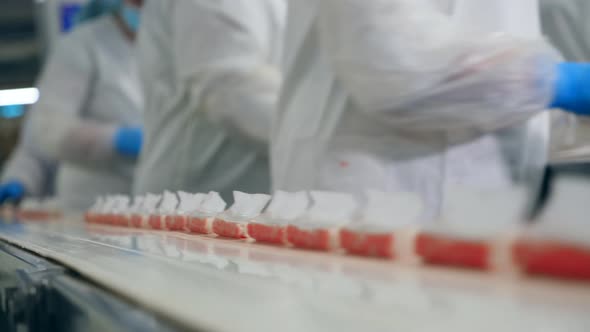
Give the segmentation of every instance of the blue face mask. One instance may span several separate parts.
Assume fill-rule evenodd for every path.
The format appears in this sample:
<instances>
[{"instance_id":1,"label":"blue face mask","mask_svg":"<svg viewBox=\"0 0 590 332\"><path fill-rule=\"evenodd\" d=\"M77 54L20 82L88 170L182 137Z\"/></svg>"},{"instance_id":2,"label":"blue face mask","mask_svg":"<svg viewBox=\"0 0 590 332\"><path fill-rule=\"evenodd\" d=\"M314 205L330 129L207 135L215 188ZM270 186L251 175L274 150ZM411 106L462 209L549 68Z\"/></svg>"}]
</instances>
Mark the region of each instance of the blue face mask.
<instances>
[{"instance_id":1,"label":"blue face mask","mask_svg":"<svg viewBox=\"0 0 590 332\"><path fill-rule=\"evenodd\" d=\"M132 31L137 32L139 28L140 22L140 10L132 6L126 4L122 6L120 13L122 18L126 24Z\"/></svg>"}]
</instances>

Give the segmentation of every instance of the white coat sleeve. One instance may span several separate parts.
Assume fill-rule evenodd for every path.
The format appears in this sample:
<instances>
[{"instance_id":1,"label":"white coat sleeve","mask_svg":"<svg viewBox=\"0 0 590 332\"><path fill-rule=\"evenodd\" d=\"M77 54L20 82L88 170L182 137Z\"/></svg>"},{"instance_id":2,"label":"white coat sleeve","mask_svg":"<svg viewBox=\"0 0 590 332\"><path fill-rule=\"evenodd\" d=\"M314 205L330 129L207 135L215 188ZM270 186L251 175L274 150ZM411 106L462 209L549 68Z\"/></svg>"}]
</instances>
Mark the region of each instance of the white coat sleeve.
<instances>
[{"instance_id":1,"label":"white coat sleeve","mask_svg":"<svg viewBox=\"0 0 590 332\"><path fill-rule=\"evenodd\" d=\"M31 111L31 144L43 158L88 164L106 162L113 159L115 155L112 141L116 129L115 125L102 123L84 118L85 104L91 92L94 78L96 74L90 49L87 44L93 42L74 32L67 36L56 46L55 51L48 60L38 84L40 99Z\"/></svg>"},{"instance_id":2,"label":"white coat sleeve","mask_svg":"<svg viewBox=\"0 0 590 332\"><path fill-rule=\"evenodd\" d=\"M426 0L320 0L319 22L323 45L338 77L361 110L380 117L392 124L410 130L451 130L463 128L476 128L482 130L493 130L522 121L546 109L553 95L556 55L544 41L519 40L506 34L477 32L457 24Z\"/></svg>"},{"instance_id":3,"label":"white coat sleeve","mask_svg":"<svg viewBox=\"0 0 590 332\"><path fill-rule=\"evenodd\" d=\"M1 177L1 184L10 181L18 181L22 183L26 189L28 195L39 196L43 194L45 190L44 186L47 184L50 179L46 178L53 172L50 172L51 163L39 158L29 149L23 144L19 144L12 153L10 158L6 164Z\"/></svg>"},{"instance_id":4,"label":"white coat sleeve","mask_svg":"<svg viewBox=\"0 0 590 332\"><path fill-rule=\"evenodd\" d=\"M271 121L280 88L281 76L277 67L269 61L273 40L273 19L267 10L268 1L232 0L211 1L205 0L182 0L175 2L172 18L177 76L180 86L187 87L188 107L197 110L205 110L210 120L221 123L235 130L244 137L260 142L269 142Z\"/></svg>"}]
</instances>

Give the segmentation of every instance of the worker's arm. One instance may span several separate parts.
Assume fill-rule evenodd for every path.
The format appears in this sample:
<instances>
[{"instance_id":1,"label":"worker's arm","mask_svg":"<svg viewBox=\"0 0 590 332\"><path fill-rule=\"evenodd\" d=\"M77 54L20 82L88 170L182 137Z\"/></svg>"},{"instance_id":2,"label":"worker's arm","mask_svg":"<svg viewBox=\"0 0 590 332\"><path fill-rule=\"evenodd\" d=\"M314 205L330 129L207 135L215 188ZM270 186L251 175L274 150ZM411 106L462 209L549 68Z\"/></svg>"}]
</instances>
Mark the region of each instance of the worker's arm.
<instances>
[{"instance_id":1,"label":"worker's arm","mask_svg":"<svg viewBox=\"0 0 590 332\"><path fill-rule=\"evenodd\" d=\"M79 35L74 31L71 35L67 36L56 46L55 51L48 60L38 84L40 92L40 99L33 109L31 117L31 144L41 156L48 159L87 164L106 163L111 161L118 156L115 146L118 129L117 124L110 124L89 119L84 116L86 104L93 88L93 81L96 77L95 69L89 44L93 40L87 40L87 36Z\"/></svg>"},{"instance_id":2,"label":"worker's arm","mask_svg":"<svg viewBox=\"0 0 590 332\"><path fill-rule=\"evenodd\" d=\"M280 88L281 76L276 65L270 62L273 46L276 40L273 35L278 33L283 22L275 5L280 4L283 0L252 1L248 0L222 1L194 0L183 0L174 2L173 15L173 35L175 39L175 59L178 82L181 86L188 87L187 104L196 111L205 111L210 119L237 130L243 136L259 142L268 142L270 135L270 124Z\"/></svg>"},{"instance_id":3,"label":"worker's arm","mask_svg":"<svg viewBox=\"0 0 590 332\"><path fill-rule=\"evenodd\" d=\"M12 184L16 184L22 186L22 195L33 196L40 196L44 194L46 189L45 187L50 179L47 178L53 175L53 165L50 161L42 160L36 156L22 144L19 144L13 152L4 169L0 181L0 187Z\"/></svg>"},{"instance_id":4,"label":"worker's arm","mask_svg":"<svg viewBox=\"0 0 590 332\"><path fill-rule=\"evenodd\" d=\"M426 0L319 0L322 39L337 75L361 110L377 115L394 125L411 130L452 130L462 128L476 128L482 130L492 130L522 121L546 109L552 99L556 73L556 59L551 48L541 41L527 41L500 34L475 33L472 27L462 27Z\"/></svg>"}]
</instances>

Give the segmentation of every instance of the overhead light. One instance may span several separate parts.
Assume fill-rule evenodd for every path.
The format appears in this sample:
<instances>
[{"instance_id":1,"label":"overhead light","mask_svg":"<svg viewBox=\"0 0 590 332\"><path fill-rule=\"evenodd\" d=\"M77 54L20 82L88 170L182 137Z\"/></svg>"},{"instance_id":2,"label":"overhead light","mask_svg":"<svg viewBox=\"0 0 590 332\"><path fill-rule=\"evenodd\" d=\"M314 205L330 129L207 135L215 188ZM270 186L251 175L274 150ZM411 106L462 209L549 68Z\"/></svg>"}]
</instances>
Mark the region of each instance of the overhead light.
<instances>
[{"instance_id":1,"label":"overhead light","mask_svg":"<svg viewBox=\"0 0 590 332\"><path fill-rule=\"evenodd\" d=\"M33 104L37 102L39 98L39 90L36 88L23 88L21 89L0 90L0 106L25 105Z\"/></svg>"}]
</instances>

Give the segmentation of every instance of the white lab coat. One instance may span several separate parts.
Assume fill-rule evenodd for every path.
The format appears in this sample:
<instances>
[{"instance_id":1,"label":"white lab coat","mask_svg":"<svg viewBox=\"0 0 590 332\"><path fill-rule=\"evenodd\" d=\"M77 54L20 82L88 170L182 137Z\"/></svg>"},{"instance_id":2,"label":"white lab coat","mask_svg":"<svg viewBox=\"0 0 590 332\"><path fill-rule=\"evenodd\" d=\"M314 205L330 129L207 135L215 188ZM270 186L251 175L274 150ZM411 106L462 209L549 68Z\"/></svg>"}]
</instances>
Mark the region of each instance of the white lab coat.
<instances>
[{"instance_id":1,"label":"white lab coat","mask_svg":"<svg viewBox=\"0 0 590 332\"><path fill-rule=\"evenodd\" d=\"M549 39L560 51L566 60L574 62L590 62L590 22L587 17L590 13L590 2L586 0L540 0L542 26L543 32Z\"/></svg>"},{"instance_id":2,"label":"white lab coat","mask_svg":"<svg viewBox=\"0 0 590 332\"><path fill-rule=\"evenodd\" d=\"M57 168L57 164L53 161L40 156L32 145L33 133L31 126L30 113L28 113L21 129L18 144L13 151L3 170L0 183L4 183L15 180L21 182L25 187L28 196L37 197L49 197L54 195L55 191L55 177Z\"/></svg>"},{"instance_id":3,"label":"white lab coat","mask_svg":"<svg viewBox=\"0 0 590 332\"><path fill-rule=\"evenodd\" d=\"M82 210L90 207L97 195L109 193L130 193L135 162L116 153L113 146L115 131L122 126L141 126L142 97L133 45L121 32L113 17L109 15L82 25L61 40L50 57L39 81L40 99L32 111L31 119L33 139L32 144L43 158L61 161L57 178L57 194L62 206L68 209Z\"/></svg>"},{"instance_id":4,"label":"white lab coat","mask_svg":"<svg viewBox=\"0 0 590 332\"><path fill-rule=\"evenodd\" d=\"M567 61L578 62L590 62L590 22L587 18L590 14L590 1L584 0L540 0L542 26L543 32L547 37L559 50ZM551 162L556 163L579 162L590 162L590 117L582 116L578 117L573 114L555 111L552 114L552 135Z\"/></svg>"},{"instance_id":5,"label":"white lab coat","mask_svg":"<svg viewBox=\"0 0 590 332\"><path fill-rule=\"evenodd\" d=\"M153 0L145 3L142 13L142 26L139 33L140 65L146 103L145 122L146 140L136 178L135 193L158 192L165 190L182 190L192 192L218 191L228 200L233 190L252 192L269 192L270 186L267 146L270 135L271 115L274 111L280 88L281 76L279 71L286 6L285 0L231 0L219 1L197 0Z\"/></svg>"},{"instance_id":6,"label":"white lab coat","mask_svg":"<svg viewBox=\"0 0 590 332\"><path fill-rule=\"evenodd\" d=\"M415 192L423 198L427 207L426 215L430 218L439 212L445 188L456 185L502 188L521 183L536 189L547 160L549 121L544 109L552 97L555 57L553 50L541 41L535 0L520 1L516 7L514 1L462 0L436 7L437 2L425 0L291 0L289 10L284 66L285 82L273 135L272 156L273 188L292 191L315 189L360 192L366 189ZM469 15L473 4L495 7L472 14L484 17L508 8L517 20L529 19L533 26L513 32L520 37L499 33L495 19L477 20Z\"/></svg>"},{"instance_id":7,"label":"white lab coat","mask_svg":"<svg viewBox=\"0 0 590 332\"><path fill-rule=\"evenodd\" d=\"M35 197L51 197L54 193L54 185L56 166L54 162L40 158L32 149L27 147L20 142L12 153L3 170L0 184L15 180L21 182L25 187L28 196Z\"/></svg>"}]
</instances>

